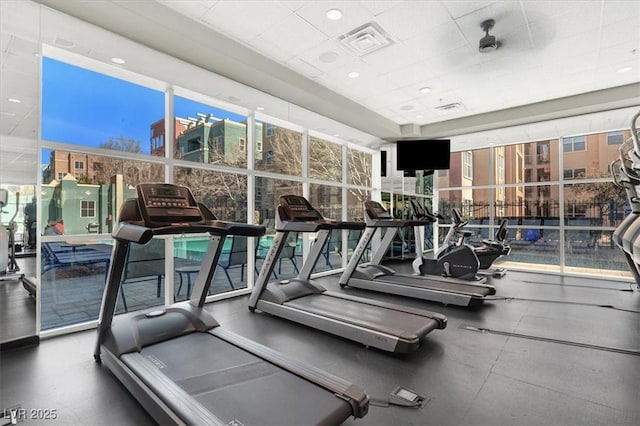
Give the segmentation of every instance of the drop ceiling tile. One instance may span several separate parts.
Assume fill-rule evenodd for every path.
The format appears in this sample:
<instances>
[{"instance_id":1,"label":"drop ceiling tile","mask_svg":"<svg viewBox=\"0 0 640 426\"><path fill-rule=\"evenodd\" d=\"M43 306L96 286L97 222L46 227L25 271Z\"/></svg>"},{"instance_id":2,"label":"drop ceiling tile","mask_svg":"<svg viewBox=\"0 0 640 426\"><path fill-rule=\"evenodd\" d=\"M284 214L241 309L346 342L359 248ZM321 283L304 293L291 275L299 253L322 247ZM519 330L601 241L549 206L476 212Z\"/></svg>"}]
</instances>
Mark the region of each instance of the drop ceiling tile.
<instances>
[{"instance_id":1,"label":"drop ceiling tile","mask_svg":"<svg viewBox=\"0 0 640 426\"><path fill-rule=\"evenodd\" d=\"M441 2L431 2L429 1L419 2L406 1L397 4L378 15L376 21L393 37L399 41L405 40L415 36L424 31L425 28L437 27L451 20L448 12Z\"/></svg>"},{"instance_id":2,"label":"drop ceiling tile","mask_svg":"<svg viewBox=\"0 0 640 426\"><path fill-rule=\"evenodd\" d=\"M262 55L276 62L282 63L284 64L294 58L296 54L290 50L284 49L278 44L260 37L258 37L251 40L250 44L247 44L248 47Z\"/></svg>"},{"instance_id":3,"label":"drop ceiling tile","mask_svg":"<svg viewBox=\"0 0 640 426\"><path fill-rule=\"evenodd\" d=\"M260 35L260 38L267 41L294 56L300 53L317 46L328 39L325 35L297 15L291 14L284 19L279 25L269 28Z\"/></svg>"},{"instance_id":4,"label":"drop ceiling tile","mask_svg":"<svg viewBox=\"0 0 640 426\"><path fill-rule=\"evenodd\" d=\"M635 43L635 48L640 51L640 19L627 19L629 20L620 21L616 23L604 25L602 28L599 47L605 48L623 43ZM634 25L638 26L639 29L633 30Z\"/></svg>"},{"instance_id":5,"label":"drop ceiling tile","mask_svg":"<svg viewBox=\"0 0 640 426\"><path fill-rule=\"evenodd\" d=\"M488 19L492 19L495 21L494 28L489 31L489 35L494 35L498 40L505 34L516 28L526 28L527 22L517 2L501 1L492 3L480 10L457 19L456 22L467 41L477 49L479 39L486 35L481 26L482 22Z\"/></svg>"},{"instance_id":6,"label":"drop ceiling tile","mask_svg":"<svg viewBox=\"0 0 640 426\"><path fill-rule=\"evenodd\" d=\"M8 71L12 71L25 77L37 78L39 75L39 59L32 55L28 56L23 54L18 55L11 52L5 54L2 59L0 66L4 72Z\"/></svg>"},{"instance_id":7,"label":"drop ceiling tile","mask_svg":"<svg viewBox=\"0 0 640 426\"><path fill-rule=\"evenodd\" d=\"M328 37L331 38L340 36L374 19L374 15L357 2L349 1L324 0L318 1L305 2L302 7L296 10L296 14L305 20ZM343 15L341 19L337 20L331 20L326 17L326 12L331 9L338 9L342 11Z\"/></svg>"},{"instance_id":8,"label":"drop ceiling tile","mask_svg":"<svg viewBox=\"0 0 640 426\"><path fill-rule=\"evenodd\" d=\"M398 87L414 87L415 91L413 95L417 95L420 88L427 87L434 89L438 86L435 83L436 75L431 68L428 62L423 61L418 63L411 64L391 71L386 74L390 81L395 81Z\"/></svg>"},{"instance_id":9,"label":"drop ceiling tile","mask_svg":"<svg viewBox=\"0 0 640 426\"><path fill-rule=\"evenodd\" d=\"M450 51L462 47L468 46L468 42L464 37L455 23L451 21L444 24L431 28L426 28L421 32L415 36L401 42L410 49L415 60L422 60L433 56L446 54Z\"/></svg>"},{"instance_id":10,"label":"drop ceiling tile","mask_svg":"<svg viewBox=\"0 0 640 426\"><path fill-rule=\"evenodd\" d=\"M316 46L301 52L298 56L298 58L311 64L315 67L325 72L344 66L353 61L356 60L351 52L347 52L335 39L329 39ZM334 54L333 62L328 62L328 59L323 59L322 54Z\"/></svg>"},{"instance_id":11,"label":"drop ceiling tile","mask_svg":"<svg viewBox=\"0 0 640 426\"><path fill-rule=\"evenodd\" d=\"M455 1L449 1L443 2L444 7L446 8L453 19L457 19L470 14L475 13L491 5L495 1L477 0L459 0Z\"/></svg>"},{"instance_id":12,"label":"drop ceiling tile","mask_svg":"<svg viewBox=\"0 0 640 426\"><path fill-rule=\"evenodd\" d=\"M388 73L392 71L419 61L419 59L414 59L413 52L411 48L401 43L395 43L372 53L362 57L362 61L369 67L380 74Z\"/></svg>"},{"instance_id":13,"label":"drop ceiling tile","mask_svg":"<svg viewBox=\"0 0 640 426\"><path fill-rule=\"evenodd\" d=\"M581 7L578 3L571 1L543 0L526 0L521 2L525 14L530 22L546 21L547 23L551 23L555 21L555 17L576 12L576 6Z\"/></svg>"},{"instance_id":14,"label":"drop ceiling tile","mask_svg":"<svg viewBox=\"0 0 640 426\"><path fill-rule=\"evenodd\" d=\"M35 42L39 41L40 35L40 23L39 16L40 6L33 2L25 1L8 1L0 0L0 28L2 28L2 32L17 35L21 38Z\"/></svg>"},{"instance_id":15,"label":"drop ceiling tile","mask_svg":"<svg viewBox=\"0 0 640 426\"><path fill-rule=\"evenodd\" d=\"M625 22L630 24L635 21L635 25L628 26L628 31L633 31L635 27L637 33L638 23L640 20L640 2L624 0L607 0L602 3L603 9L603 22L607 25L620 22L621 23Z\"/></svg>"},{"instance_id":16,"label":"drop ceiling tile","mask_svg":"<svg viewBox=\"0 0 640 426\"><path fill-rule=\"evenodd\" d=\"M215 30L222 32L231 36L235 39L247 41L252 39L270 29L279 27L281 25L287 25L287 18L293 15L292 11L280 3L274 1L244 0L242 1L221 1L214 4L202 17L203 22L210 26Z\"/></svg>"},{"instance_id":17,"label":"drop ceiling tile","mask_svg":"<svg viewBox=\"0 0 640 426\"><path fill-rule=\"evenodd\" d=\"M361 0L360 3L361 5L374 15L376 16L386 11L395 6L404 0Z\"/></svg>"}]
</instances>

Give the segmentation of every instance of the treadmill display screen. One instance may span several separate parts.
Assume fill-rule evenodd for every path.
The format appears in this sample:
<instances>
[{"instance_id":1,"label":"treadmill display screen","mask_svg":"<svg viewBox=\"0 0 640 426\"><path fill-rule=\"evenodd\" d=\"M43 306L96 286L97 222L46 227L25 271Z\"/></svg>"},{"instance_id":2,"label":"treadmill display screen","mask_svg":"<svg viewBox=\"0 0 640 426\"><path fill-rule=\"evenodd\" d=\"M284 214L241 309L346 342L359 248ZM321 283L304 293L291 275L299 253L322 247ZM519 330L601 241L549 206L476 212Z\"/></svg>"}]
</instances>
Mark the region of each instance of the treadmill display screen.
<instances>
[{"instance_id":1,"label":"treadmill display screen","mask_svg":"<svg viewBox=\"0 0 640 426\"><path fill-rule=\"evenodd\" d=\"M202 217L201 213L193 196L188 188L183 186L161 183L154 183L150 184L139 184L137 188L139 197L142 201L139 205L143 218L148 226L159 225L169 223L188 222L201 221Z\"/></svg>"},{"instance_id":2,"label":"treadmill display screen","mask_svg":"<svg viewBox=\"0 0 640 426\"><path fill-rule=\"evenodd\" d=\"M390 213L379 203L374 201L365 202L365 209L371 217L373 219L390 219L391 217Z\"/></svg>"},{"instance_id":3,"label":"treadmill display screen","mask_svg":"<svg viewBox=\"0 0 640 426\"><path fill-rule=\"evenodd\" d=\"M310 204L304 197L296 195L284 195L280 197L280 204L288 211L287 214L294 220L318 220L323 219L322 215L316 210Z\"/></svg>"}]
</instances>

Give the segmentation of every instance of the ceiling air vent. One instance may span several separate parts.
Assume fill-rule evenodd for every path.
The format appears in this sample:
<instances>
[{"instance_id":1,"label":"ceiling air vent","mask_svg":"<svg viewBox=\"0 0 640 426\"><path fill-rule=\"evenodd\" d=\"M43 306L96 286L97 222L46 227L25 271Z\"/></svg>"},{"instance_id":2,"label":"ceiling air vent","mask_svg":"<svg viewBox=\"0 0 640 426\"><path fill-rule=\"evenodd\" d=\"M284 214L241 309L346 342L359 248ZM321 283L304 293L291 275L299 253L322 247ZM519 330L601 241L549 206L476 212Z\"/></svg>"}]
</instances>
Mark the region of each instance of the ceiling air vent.
<instances>
[{"instance_id":1,"label":"ceiling air vent","mask_svg":"<svg viewBox=\"0 0 640 426\"><path fill-rule=\"evenodd\" d=\"M437 106L435 109L438 113L440 115L444 115L460 111L462 111L465 109L461 103L457 102L453 103L451 103Z\"/></svg>"},{"instance_id":2,"label":"ceiling air vent","mask_svg":"<svg viewBox=\"0 0 640 426\"><path fill-rule=\"evenodd\" d=\"M359 27L339 37L340 43L346 47L350 51L360 56L363 56L379 50L394 43L393 40L389 37L379 25L374 22L370 22Z\"/></svg>"},{"instance_id":3,"label":"ceiling air vent","mask_svg":"<svg viewBox=\"0 0 640 426\"><path fill-rule=\"evenodd\" d=\"M461 106L461 104L456 102L457 103L452 103L444 105L438 106L434 109L441 111L452 111L459 110Z\"/></svg>"}]
</instances>

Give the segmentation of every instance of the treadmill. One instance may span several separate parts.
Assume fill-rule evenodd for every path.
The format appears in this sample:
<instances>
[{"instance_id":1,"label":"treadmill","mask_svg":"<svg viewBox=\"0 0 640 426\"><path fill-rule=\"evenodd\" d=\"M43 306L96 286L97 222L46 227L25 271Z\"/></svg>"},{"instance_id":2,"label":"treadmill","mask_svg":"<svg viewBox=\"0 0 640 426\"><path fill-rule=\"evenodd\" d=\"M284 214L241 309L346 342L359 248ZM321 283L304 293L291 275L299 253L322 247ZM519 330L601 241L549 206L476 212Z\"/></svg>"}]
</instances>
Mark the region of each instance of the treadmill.
<instances>
[{"instance_id":1,"label":"treadmill","mask_svg":"<svg viewBox=\"0 0 640 426\"><path fill-rule=\"evenodd\" d=\"M445 329L447 321L444 315L432 312L330 291L309 278L331 231L340 231L344 229L364 229L364 222L341 222L325 218L304 197L296 195L283 195L279 199L276 215L276 233L271 247L266 257L249 301L249 309L252 313L257 310L356 341L368 346L395 353L408 353L418 348L422 338L434 329ZM308 256L295 279L268 281L276 262L291 232L315 233L316 237Z\"/></svg>"},{"instance_id":2,"label":"treadmill","mask_svg":"<svg viewBox=\"0 0 640 426\"><path fill-rule=\"evenodd\" d=\"M188 187L168 184L142 184L137 186L138 198L126 200L120 211L118 226L112 235L115 240L101 307L94 358L106 366L159 424L222 425L268 425L339 424L351 417L363 417L368 411L369 398L362 389L340 378L299 362L287 358L278 352L224 329L203 306L227 235L257 237L266 233L263 226L220 221L204 205L197 203ZM131 244L146 244L155 236L209 232L211 238L190 300L159 308L113 317L128 249Z\"/></svg>"},{"instance_id":3,"label":"treadmill","mask_svg":"<svg viewBox=\"0 0 640 426\"><path fill-rule=\"evenodd\" d=\"M393 269L381 265L382 259L388 248L392 243L398 228L409 226L419 226L423 221L396 219L379 203L374 201L366 201L364 205L366 227L354 252L340 278L339 282L342 287L351 287L404 296L459 306L474 307L481 305L487 296L495 294L496 290L494 286L485 283L486 277L478 281L471 281L434 275L413 275L396 273ZM360 260L366 248L375 234L379 229L384 230L384 234L378 247L372 255L370 263L359 265Z\"/></svg>"}]
</instances>

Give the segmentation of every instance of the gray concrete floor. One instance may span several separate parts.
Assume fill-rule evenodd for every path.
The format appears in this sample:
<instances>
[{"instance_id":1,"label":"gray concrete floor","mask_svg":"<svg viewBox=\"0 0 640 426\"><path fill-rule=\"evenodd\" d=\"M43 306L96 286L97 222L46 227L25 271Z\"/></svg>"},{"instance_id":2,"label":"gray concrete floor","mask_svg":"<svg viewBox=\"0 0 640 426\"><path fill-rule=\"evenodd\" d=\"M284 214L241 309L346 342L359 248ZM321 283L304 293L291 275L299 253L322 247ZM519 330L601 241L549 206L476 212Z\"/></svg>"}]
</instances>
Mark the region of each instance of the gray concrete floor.
<instances>
[{"instance_id":1,"label":"gray concrete floor","mask_svg":"<svg viewBox=\"0 0 640 426\"><path fill-rule=\"evenodd\" d=\"M422 409L371 406L367 417L346 423L377 425L640 425L640 293L630 283L510 271L504 278L490 280L497 288L496 298L474 310L354 289L339 289L337 275L316 280L328 289L444 313L448 319L447 329L430 332L416 352L403 355L387 353L259 312L249 313L246 296L207 305L223 327L350 381L364 388L370 396L384 397L398 385L406 386L430 398ZM94 330L43 340L37 347L1 353L0 361L1 385L0 408L18 405L26 409L57 410L55 424L105 424L131 425L154 424L144 410L110 372L93 361ZM27 418L23 424L43 424L43 420ZM399 271L408 265L394 264Z\"/></svg>"}]
</instances>

